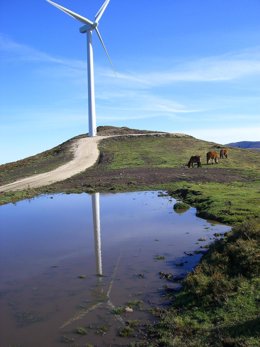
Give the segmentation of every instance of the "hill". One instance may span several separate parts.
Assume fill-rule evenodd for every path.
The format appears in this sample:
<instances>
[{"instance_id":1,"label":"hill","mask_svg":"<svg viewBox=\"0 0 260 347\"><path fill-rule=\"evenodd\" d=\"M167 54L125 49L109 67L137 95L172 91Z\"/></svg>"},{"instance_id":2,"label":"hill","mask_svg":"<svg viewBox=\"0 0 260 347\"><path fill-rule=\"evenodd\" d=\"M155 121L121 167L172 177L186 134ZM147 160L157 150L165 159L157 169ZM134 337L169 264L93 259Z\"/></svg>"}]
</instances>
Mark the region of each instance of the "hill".
<instances>
[{"instance_id":1,"label":"hill","mask_svg":"<svg viewBox=\"0 0 260 347\"><path fill-rule=\"evenodd\" d=\"M239 141L241 142L236 142L227 144L226 146L238 148L249 149L260 150L260 141Z\"/></svg>"},{"instance_id":2,"label":"hill","mask_svg":"<svg viewBox=\"0 0 260 347\"><path fill-rule=\"evenodd\" d=\"M100 153L98 160L94 166L82 173L55 185L56 189L79 189L79 187L87 187L97 190L116 190L118 186L125 186L125 188L155 184L161 184L176 181L205 182L224 182L245 181L250 176L251 181L259 172L260 162L260 155L237 148L229 148L229 158L221 160L218 165L206 165L206 153L210 150L220 151L221 145L211 142L203 141L188 135L153 132L151 131L131 129L124 127L120 128L108 126L103 126L97 128L99 136L108 136L98 144ZM34 156L12 163L5 164L0 166L0 186L33 175L50 171L72 160L73 156L72 147L76 140L84 138L84 134L71 139L56 147ZM200 170L187 168L187 163L191 155L200 155L202 159L202 166Z\"/></svg>"},{"instance_id":3,"label":"hill","mask_svg":"<svg viewBox=\"0 0 260 347\"><path fill-rule=\"evenodd\" d=\"M222 146L216 143L199 140L191 136L180 134L146 132L126 128L100 127L97 135L107 136L116 135L102 140L99 144L100 155L94 166L68 179L45 187L18 192L5 192L0 195L0 204L12 202L44 193L74 193L102 191L111 192L137 190L167 190L170 195L197 208L197 215L207 219L220 221L230 225L240 224L240 228L235 228L231 234L211 247L199 266L183 281L183 290L178 294L169 286L165 284L165 295L171 303L171 307L155 308L154 313L157 317L148 334L143 346L169 346L202 347L213 346L222 347L227 346L248 347L258 346L259 340L259 251L259 218L260 213L259 194L259 183L260 153L239 148L228 146L228 159L222 159L218 164L206 165L206 153L210 150L219 151ZM49 171L71 160L73 155L71 151L73 142L85 136L81 135L38 155L13 163L0 166L0 185L40 172ZM188 168L187 163L191 155L202 155L202 168ZM145 326L141 321L140 330Z\"/></svg>"},{"instance_id":4,"label":"hill","mask_svg":"<svg viewBox=\"0 0 260 347\"><path fill-rule=\"evenodd\" d=\"M44 187L19 192L1 193L0 204L47 192L53 193L58 192L130 191L144 189L163 189L173 191L175 196L179 196L198 208L198 213L202 216L232 224L248 215L257 216L257 191L256 187L260 176L260 153L237 148L228 148L228 159L219 160L219 164L207 165L206 160L206 153L210 150L215 150L219 152L222 146L213 142L202 141L191 136L183 134L157 133L126 128L107 127L98 127L98 135L108 135L99 144L99 157L95 165L86 170L67 179ZM80 135L52 149L29 158L0 166L0 186L40 173L48 172L72 160L73 154L71 150L76 141L85 137L85 135ZM188 168L187 163L191 155L200 155L202 159L202 168ZM212 203L212 196L216 197L218 202ZM199 199L197 195L202 195Z\"/></svg>"}]
</instances>

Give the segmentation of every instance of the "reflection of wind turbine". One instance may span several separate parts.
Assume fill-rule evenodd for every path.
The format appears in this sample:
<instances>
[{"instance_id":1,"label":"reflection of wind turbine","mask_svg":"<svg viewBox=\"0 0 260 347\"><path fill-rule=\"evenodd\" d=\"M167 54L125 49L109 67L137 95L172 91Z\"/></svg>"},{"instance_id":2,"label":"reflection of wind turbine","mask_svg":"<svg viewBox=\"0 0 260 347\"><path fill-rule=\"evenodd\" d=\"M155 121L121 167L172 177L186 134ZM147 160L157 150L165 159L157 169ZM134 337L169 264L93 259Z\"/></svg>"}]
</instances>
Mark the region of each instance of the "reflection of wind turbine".
<instances>
[{"instance_id":1,"label":"reflection of wind turbine","mask_svg":"<svg viewBox=\"0 0 260 347\"><path fill-rule=\"evenodd\" d=\"M120 254L115 265L111 278L109 282L107 290L104 293L104 283L101 289L102 293L102 299L86 309L82 309L74 314L71 318L64 323L60 328L64 328L76 321L83 319L88 313L97 309L103 306L107 306L111 312L111 310L115 310L115 306L112 302L111 295L116 275L120 264L121 254ZM99 193L92 194L92 207L93 219L94 235L95 243L96 263L96 267L97 275L103 276L102 265L101 242L100 214L100 197ZM114 316L124 327L125 323L120 314ZM99 280L99 284L103 283ZM99 279L102 280L102 278Z\"/></svg>"},{"instance_id":2,"label":"reflection of wind turbine","mask_svg":"<svg viewBox=\"0 0 260 347\"><path fill-rule=\"evenodd\" d=\"M96 270L98 275L102 276L102 264L101 243L100 222L100 198L99 193L96 193L92 195L92 203L93 221L94 231L95 243L96 263Z\"/></svg>"},{"instance_id":3,"label":"reflection of wind turbine","mask_svg":"<svg viewBox=\"0 0 260 347\"><path fill-rule=\"evenodd\" d=\"M62 6L57 4L50 0L46 0L51 4L72 17L77 20L84 24L80 29L80 33L86 33L87 37L88 66L88 88L89 122L89 136L96 136L96 117L95 102L94 79L94 63L93 56L92 35L92 31L96 31L98 37L106 53L111 64L112 65L111 61L106 48L98 27L99 22L110 1L111 0L105 0L105 1L97 13L94 22Z\"/></svg>"}]
</instances>

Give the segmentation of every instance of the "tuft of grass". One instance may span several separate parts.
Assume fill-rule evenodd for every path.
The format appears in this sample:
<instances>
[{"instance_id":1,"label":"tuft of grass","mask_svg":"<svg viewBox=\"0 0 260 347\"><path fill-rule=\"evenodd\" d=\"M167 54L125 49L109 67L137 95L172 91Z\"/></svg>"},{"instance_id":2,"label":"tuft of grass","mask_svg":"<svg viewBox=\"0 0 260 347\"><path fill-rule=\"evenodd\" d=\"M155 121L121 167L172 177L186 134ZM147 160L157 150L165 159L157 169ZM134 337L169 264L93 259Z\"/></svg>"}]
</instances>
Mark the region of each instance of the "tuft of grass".
<instances>
[{"instance_id":1,"label":"tuft of grass","mask_svg":"<svg viewBox=\"0 0 260 347\"><path fill-rule=\"evenodd\" d=\"M189 205L183 202L178 202L174 204L173 209L177 212L183 212L187 211L190 207Z\"/></svg>"},{"instance_id":2,"label":"tuft of grass","mask_svg":"<svg viewBox=\"0 0 260 347\"><path fill-rule=\"evenodd\" d=\"M99 327L98 327L95 332L97 335L101 335L102 336L104 335L108 332L109 328L108 326L104 325Z\"/></svg>"},{"instance_id":3,"label":"tuft of grass","mask_svg":"<svg viewBox=\"0 0 260 347\"><path fill-rule=\"evenodd\" d=\"M120 315L124 313L125 313L125 307L123 306L119 306L114 308L113 307L112 313L116 315Z\"/></svg>"},{"instance_id":4,"label":"tuft of grass","mask_svg":"<svg viewBox=\"0 0 260 347\"><path fill-rule=\"evenodd\" d=\"M127 326L123 327L123 328L119 330L118 335L121 337L133 337L135 333L135 330L130 326Z\"/></svg>"},{"instance_id":5,"label":"tuft of grass","mask_svg":"<svg viewBox=\"0 0 260 347\"><path fill-rule=\"evenodd\" d=\"M81 327L77 327L75 331L76 334L81 335L87 335L87 330L85 328Z\"/></svg>"}]
</instances>

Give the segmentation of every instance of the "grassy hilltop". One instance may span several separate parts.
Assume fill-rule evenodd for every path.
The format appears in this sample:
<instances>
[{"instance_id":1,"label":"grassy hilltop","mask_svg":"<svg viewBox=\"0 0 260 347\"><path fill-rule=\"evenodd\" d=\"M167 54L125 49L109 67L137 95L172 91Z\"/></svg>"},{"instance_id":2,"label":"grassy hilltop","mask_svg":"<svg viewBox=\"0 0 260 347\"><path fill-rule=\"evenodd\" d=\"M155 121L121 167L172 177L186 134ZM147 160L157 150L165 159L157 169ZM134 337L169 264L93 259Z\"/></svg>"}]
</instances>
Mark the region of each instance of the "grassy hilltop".
<instances>
[{"instance_id":1,"label":"grassy hilltop","mask_svg":"<svg viewBox=\"0 0 260 347\"><path fill-rule=\"evenodd\" d=\"M222 159L218 164L206 165L206 153L210 150L219 151L221 146L215 143L203 141L187 135L178 134L156 133L151 134L147 131L135 130L126 128L98 127L98 135L121 135L103 140L99 145L100 155L98 162L91 168L69 179L50 186L24 192L8 193L1 194L0 203L5 203L36 194L48 192L64 192L125 191L143 189L167 189L174 195L197 207L199 216L213 219L231 224L250 216L255 217L259 214L259 185L260 153L253 151L236 148L229 148L228 159ZM71 159L70 145L75 139L71 139L59 146L33 157L0 166L0 186L21 178L53 169ZM187 163L191 155L198 155L202 156L202 168L187 168ZM129 136L133 134L148 133L143 136Z\"/></svg>"},{"instance_id":2,"label":"grassy hilltop","mask_svg":"<svg viewBox=\"0 0 260 347\"><path fill-rule=\"evenodd\" d=\"M47 187L28 191L3 193L0 197L0 204L44 193L67 192L124 191L154 189L166 190L176 198L196 207L198 216L224 222L234 227L230 234L210 247L209 251L195 271L186 278L183 284L183 290L179 293L165 291L172 303L171 307L164 310L155 310L158 320L157 324L146 328L136 346L179 346L188 347L211 346L236 347L259 346L259 321L260 279L259 275L260 263L260 184L260 152L229 147L228 159L222 159L218 164L206 165L206 153L210 150L220 151L221 146L215 143L203 141L187 135L160 133L131 137L132 132L139 134L144 132L125 128L99 127L99 135L122 135L118 137L104 139L99 145L100 155L98 162L91 168L71 178ZM0 166L0 185L37 173L45 172L58 166L71 159L70 145L73 139L51 150L21 161ZM187 163L191 155L202 155L202 168L187 168Z\"/></svg>"}]
</instances>

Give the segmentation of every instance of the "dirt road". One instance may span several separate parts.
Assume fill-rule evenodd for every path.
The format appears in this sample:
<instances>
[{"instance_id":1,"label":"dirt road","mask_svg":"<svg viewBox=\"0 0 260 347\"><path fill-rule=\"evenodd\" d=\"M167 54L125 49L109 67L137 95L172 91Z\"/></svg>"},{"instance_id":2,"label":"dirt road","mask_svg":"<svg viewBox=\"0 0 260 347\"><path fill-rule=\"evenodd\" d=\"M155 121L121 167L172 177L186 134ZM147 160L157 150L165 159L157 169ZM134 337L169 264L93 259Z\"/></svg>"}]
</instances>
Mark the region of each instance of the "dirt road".
<instances>
[{"instance_id":1,"label":"dirt road","mask_svg":"<svg viewBox=\"0 0 260 347\"><path fill-rule=\"evenodd\" d=\"M34 188L49 185L55 182L61 181L73 176L81 172L94 165L99 156L98 143L105 137L101 136L94 137L88 137L76 140L72 143L74 154L73 160L61 166L54 170L44 173L28 177L0 187L0 191L4 192L8 191L25 190L23 189Z\"/></svg>"},{"instance_id":2,"label":"dirt road","mask_svg":"<svg viewBox=\"0 0 260 347\"><path fill-rule=\"evenodd\" d=\"M75 140L72 145L72 149L74 153L74 158L69 162L61 166L54 170L40 174L33 175L2 186L0 186L0 192L14 191L40 187L46 186L51 184L65 180L79 173L84 171L94 165L97 160L99 156L98 144L102 140L106 138L112 137L131 136L163 136L166 134L158 132L156 133L151 132L143 133L138 133L116 134L111 134L107 131L106 135L93 137L88 137Z\"/></svg>"}]
</instances>

